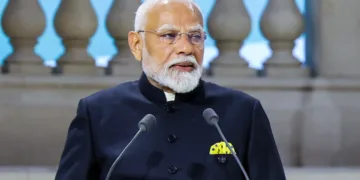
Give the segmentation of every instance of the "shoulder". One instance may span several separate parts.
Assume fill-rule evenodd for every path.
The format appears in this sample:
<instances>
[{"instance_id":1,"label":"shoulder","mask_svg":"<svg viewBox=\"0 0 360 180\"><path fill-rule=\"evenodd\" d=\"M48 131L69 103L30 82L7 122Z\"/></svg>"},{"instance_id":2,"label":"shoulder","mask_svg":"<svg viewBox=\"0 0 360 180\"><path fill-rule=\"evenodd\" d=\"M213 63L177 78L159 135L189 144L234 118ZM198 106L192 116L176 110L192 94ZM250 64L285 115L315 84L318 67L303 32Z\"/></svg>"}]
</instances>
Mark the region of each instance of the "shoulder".
<instances>
[{"instance_id":1,"label":"shoulder","mask_svg":"<svg viewBox=\"0 0 360 180\"><path fill-rule=\"evenodd\" d=\"M91 94L81 99L83 101L88 105L95 104L102 104L111 102L115 100L119 100L126 95L128 95L137 91L138 91L138 81L129 81L120 84L116 86L101 90Z\"/></svg>"},{"instance_id":2,"label":"shoulder","mask_svg":"<svg viewBox=\"0 0 360 180\"><path fill-rule=\"evenodd\" d=\"M229 88L225 87L209 82L205 82L204 84L206 93L206 95L208 98L216 100L217 99L221 99L222 101L226 101L231 104L235 104L239 105L240 104L247 105L253 107L259 100L256 98L242 91Z\"/></svg>"}]
</instances>

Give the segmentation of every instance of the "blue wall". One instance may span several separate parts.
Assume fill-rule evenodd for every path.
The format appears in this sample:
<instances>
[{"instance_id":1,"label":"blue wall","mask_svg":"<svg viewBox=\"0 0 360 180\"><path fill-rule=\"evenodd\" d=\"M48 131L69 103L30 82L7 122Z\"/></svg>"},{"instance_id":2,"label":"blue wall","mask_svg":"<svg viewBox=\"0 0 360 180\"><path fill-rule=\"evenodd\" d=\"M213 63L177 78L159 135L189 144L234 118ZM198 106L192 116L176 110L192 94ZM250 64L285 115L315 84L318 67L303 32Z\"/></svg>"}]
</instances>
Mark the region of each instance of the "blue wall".
<instances>
[{"instance_id":1,"label":"blue wall","mask_svg":"<svg viewBox=\"0 0 360 180\"><path fill-rule=\"evenodd\" d=\"M35 48L35 51L46 60L53 60L58 58L64 51L60 38L56 34L53 25L53 21L55 13L60 3L60 0L39 0L46 15L47 23L46 29L43 35L39 38L39 42ZM113 0L91 0L98 16L99 22L98 30L91 40L89 48L89 51L95 58L101 56L107 56L115 54L116 50L112 40L106 31L105 22L106 15L110 7ZM245 0L245 3L248 9L252 19L252 30L250 35L246 40L245 44L260 43L266 44L266 41L261 34L259 28L259 23L261 14L268 0ZM0 27L0 64L12 50L12 48L9 43L9 40ZM204 14L206 20L214 4L215 0L197 0ZM0 18L1 18L6 5L9 0L0 0ZM302 12L304 12L304 0L296 0ZM210 38L206 43L208 47L214 47L214 41Z\"/></svg>"}]
</instances>

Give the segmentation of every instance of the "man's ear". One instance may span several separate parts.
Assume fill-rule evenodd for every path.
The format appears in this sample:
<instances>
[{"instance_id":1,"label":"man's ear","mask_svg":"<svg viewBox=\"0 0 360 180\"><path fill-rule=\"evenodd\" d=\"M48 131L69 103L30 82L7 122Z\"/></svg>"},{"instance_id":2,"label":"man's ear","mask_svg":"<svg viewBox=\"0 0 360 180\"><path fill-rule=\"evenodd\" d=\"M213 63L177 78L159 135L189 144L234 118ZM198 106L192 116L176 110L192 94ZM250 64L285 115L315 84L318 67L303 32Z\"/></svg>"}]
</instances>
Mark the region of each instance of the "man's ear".
<instances>
[{"instance_id":1,"label":"man's ear","mask_svg":"<svg viewBox=\"0 0 360 180\"><path fill-rule=\"evenodd\" d=\"M136 60L141 61L142 57L142 40L140 36L137 32L131 31L128 34L128 42L130 49Z\"/></svg>"}]
</instances>

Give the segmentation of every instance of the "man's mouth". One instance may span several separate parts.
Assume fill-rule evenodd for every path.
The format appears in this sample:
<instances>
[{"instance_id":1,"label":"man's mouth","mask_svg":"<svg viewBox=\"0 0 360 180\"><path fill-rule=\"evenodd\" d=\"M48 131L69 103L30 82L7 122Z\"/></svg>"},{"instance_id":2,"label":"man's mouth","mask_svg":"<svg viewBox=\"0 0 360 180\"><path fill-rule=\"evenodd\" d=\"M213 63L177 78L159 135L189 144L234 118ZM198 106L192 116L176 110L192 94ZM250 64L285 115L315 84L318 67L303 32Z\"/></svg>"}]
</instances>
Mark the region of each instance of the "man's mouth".
<instances>
[{"instance_id":1,"label":"man's mouth","mask_svg":"<svg viewBox=\"0 0 360 180\"><path fill-rule=\"evenodd\" d=\"M189 62L180 62L182 63L178 63L171 66L170 68L174 68L180 71L184 71L188 72L192 71L195 67L195 65L193 63Z\"/></svg>"}]
</instances>

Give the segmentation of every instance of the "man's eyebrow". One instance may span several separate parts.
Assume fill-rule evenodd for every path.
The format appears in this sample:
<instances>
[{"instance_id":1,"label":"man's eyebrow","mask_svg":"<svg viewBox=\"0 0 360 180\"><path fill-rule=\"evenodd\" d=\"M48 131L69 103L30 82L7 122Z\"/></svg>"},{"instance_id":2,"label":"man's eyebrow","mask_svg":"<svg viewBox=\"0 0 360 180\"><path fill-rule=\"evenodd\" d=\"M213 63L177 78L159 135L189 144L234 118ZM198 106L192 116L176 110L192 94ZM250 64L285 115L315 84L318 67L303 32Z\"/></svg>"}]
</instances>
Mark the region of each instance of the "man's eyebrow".
<instances>
[{"instance_id":1,"label":"man's eyebrow","mask_svg":"<svg viewBox=\"0 0 360 180\"><path fill-rule=\"evenodd\" d=\"M165 31L179 31L179 28L177 26L169 24L164 24L157 29L158 32ZM190 30L188 31L202 31L204 30L202 26L200 24L196 24L198 25L192 26L188 29Z\"/></svg>"},{"instance_id":2,"label":"man's eyebrow","mask_svg":"<svg viewBox=\"0 0 360 180\"><path fill-rule=\"evenodd\" d=\"M194 26L193 26L189 28L189 31L203 31L203 27L199 24Z\"/></svg>"},{"instance_id":3,"label":"man's eyebrow","mask_svg":"<svg viewBox=\"0 0 360 180\"><path fill-rule=\"evenodd\" d=\"M161 31L172 30L176 31L174 30L178 30L180 29L175 26L170 24L164 24L158 28L157 31Z\"/></svg>"}]
</instances>

